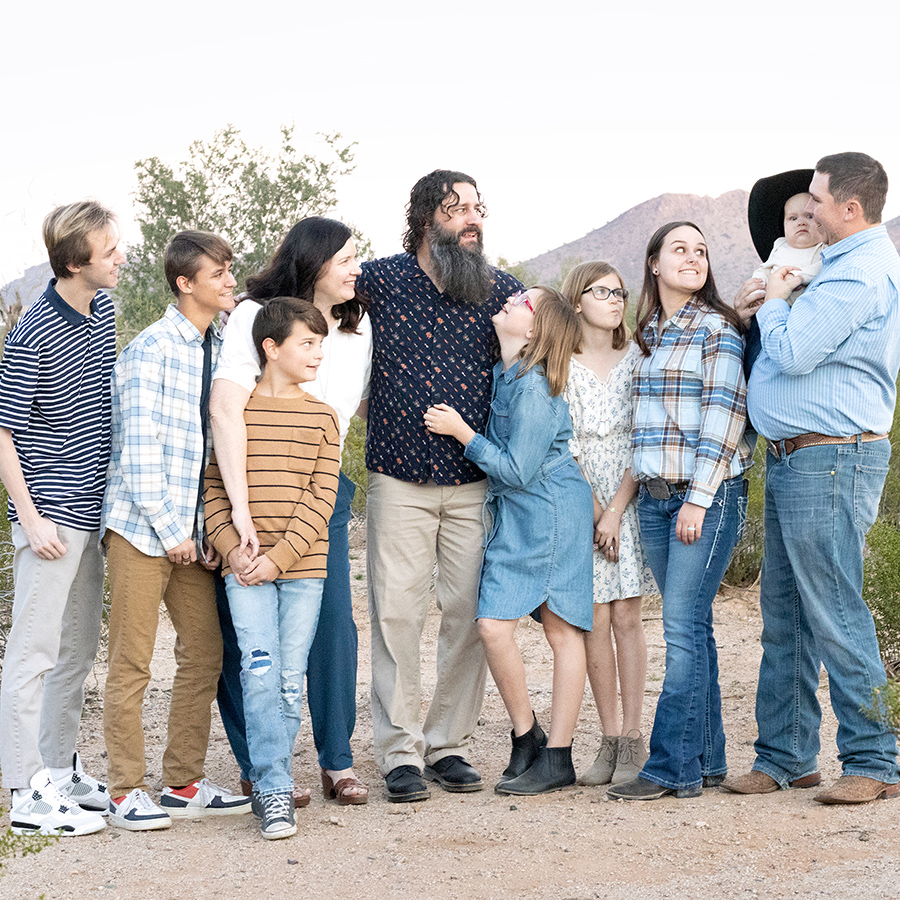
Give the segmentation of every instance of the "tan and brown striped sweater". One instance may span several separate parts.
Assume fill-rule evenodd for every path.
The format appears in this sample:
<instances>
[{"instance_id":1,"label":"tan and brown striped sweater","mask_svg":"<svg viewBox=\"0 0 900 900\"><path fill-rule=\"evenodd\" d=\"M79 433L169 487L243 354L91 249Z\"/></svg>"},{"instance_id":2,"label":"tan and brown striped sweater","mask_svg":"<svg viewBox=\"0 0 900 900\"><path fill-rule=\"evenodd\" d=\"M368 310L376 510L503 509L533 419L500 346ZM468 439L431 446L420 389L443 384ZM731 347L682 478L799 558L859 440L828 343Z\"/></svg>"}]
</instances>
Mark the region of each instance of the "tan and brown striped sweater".
<instances>
[{"instance_id":1,"label":"tan and brown striped sweater","mask_svg":"<svg viewBox=\"0 0 900 900\"><path fill-rule=\"evenodd\" d=\"M261 396L253 392L243 415L247 426L247 470L250 512L260 541L260 549L281 571L281 578L325 578L328 547L328 525L335 503L340 467L340 446L336 415L329 406L308 394L290 399ZM232 571L227 563L228 553L240 544L240 539L231 522L231 506L213 453L205 475L204 495L207 533L210 541L224 559L223 576Z\"/></svg>"}]
</instances>

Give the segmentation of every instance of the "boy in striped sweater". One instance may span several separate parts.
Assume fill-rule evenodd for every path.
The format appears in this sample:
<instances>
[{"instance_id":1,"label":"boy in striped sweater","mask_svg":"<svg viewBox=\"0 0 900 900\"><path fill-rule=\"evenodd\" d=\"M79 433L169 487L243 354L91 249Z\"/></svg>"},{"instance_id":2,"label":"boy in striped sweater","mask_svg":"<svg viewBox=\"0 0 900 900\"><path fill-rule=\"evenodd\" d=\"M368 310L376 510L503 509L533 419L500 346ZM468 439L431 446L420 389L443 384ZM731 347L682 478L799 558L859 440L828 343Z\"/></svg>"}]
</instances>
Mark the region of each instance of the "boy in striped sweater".
<instances>
[{"instance_id":1,"label":"boy in striped sweater","mask_svg":"<svg viewBox=\"0 0 900 900\"><path fill-rule=\"evenodd\" d=\"M268 302L255 317L252 339L265 368L246 408L249 506L260 542L259 554L251 558L231 522L231 506L214 457L207 470L205 491L206 521L209 539L223 558L227 595L241 652L241 679L254 786L253 807L260 819L263 839L281 839L295 834L291 757L300 722L303 683L310 646L316 630L326 569L329 523L336 496L340 466L339 437L336 416L330 407L305 392L300 385L314 380L323 356L321 343L328 332L324 316L309 301L281 297Z\"/></svg>"}]
</instances>

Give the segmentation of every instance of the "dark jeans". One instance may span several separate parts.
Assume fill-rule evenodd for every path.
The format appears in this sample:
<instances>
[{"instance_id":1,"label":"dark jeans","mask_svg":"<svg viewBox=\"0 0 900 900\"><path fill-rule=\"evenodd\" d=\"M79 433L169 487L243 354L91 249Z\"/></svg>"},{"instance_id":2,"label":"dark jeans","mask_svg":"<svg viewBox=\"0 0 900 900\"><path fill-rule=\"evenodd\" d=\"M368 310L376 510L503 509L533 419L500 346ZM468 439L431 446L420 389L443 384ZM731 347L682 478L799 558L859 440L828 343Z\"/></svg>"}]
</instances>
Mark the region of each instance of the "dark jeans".
<instances>
[{"instance_id":1,"label":"dark jeans","mask_svg":"<svg viewBox=\"0 0 900 900\"><path fill-rule=\"evenodd\" d=\"M335 509L329 524L329 545L327 572L317 630L309 655L307 667L307 696L314 739L320 766L333 771L352 767L353 760L350 742L356 720L357 631L352 614L348 530L355 485L341 472ZM224 580L216 574L216 596L224 647L222 674L219 681L217 699L222 720L243 779L248 779L251 767L247 742L240 677L240 653L225 593Z\"/></svg>"}]
</instances>

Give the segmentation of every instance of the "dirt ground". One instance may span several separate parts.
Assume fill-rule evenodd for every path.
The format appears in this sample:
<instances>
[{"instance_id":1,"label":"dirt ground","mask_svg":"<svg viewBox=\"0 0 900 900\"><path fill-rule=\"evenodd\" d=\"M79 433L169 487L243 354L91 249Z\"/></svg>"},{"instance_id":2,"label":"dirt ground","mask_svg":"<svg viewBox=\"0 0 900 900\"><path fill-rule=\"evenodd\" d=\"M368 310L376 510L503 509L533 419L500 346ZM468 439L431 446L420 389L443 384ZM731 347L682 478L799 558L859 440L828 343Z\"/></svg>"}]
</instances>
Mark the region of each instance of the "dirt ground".
<instances>
[{"instance_id":1,"label":"dirt ground","mask_svg":"<svg viewBox=\"0 0 900 900\"><path fill-rule=\"evenodd\" d=\"M433 785L431 800L416 804L388 804L372 758L368 619L366 609L364 554L360 534L354 539L354 605L360 636L358 721L353 743L357 773L372 786L369 805L343 808L322 799L308 724L304 723L295 757L294 778L314 789L311 807L298 811L299 832L292 840L263 842L253 816L177 821L167 832L129 833L111 827L96 835L62 840L37 855L12 860L0 882L0 898L155 900L266 898L432 898L436 900L514 898L641 900L681 898L900 898L900 803L879 802L860 807L828 807L813 803L810 791L786 791L748 799L708 789L700 799L630 803L606 800L603 789L576 787L537 798L501 798L490 789L508 760L510 727L498 693L489 679L482 717L468 757L483 773L489 789L475 794L448 794ZM753 712L761 623L756 592L728 590L716 601L715 614L729 766L736 773L751 765L755 725ZM160 629L152 683L144 706L150 785L158 792L171 675L173 634L167 620ZM539 626L527 620L519 633L537 717L546 724L550 714L551 658ZM105 767L101 717L105 659L100 658L90 679L80 747L86 769L102 778ZM643 729L648 735L663 675L664 648L658 601L649 601L644 609L650 661ZM213 781L237 790L239 776L220 722L215 716L206 772ZM588 768L599 746L600 728L588 689L573 751L578 771ZM823 674L822 773L827 783L838 776L834 728ZM432 610L423 644L423 696L427 702L433 682L437 611Z\"/></svg>"}]
</instances>

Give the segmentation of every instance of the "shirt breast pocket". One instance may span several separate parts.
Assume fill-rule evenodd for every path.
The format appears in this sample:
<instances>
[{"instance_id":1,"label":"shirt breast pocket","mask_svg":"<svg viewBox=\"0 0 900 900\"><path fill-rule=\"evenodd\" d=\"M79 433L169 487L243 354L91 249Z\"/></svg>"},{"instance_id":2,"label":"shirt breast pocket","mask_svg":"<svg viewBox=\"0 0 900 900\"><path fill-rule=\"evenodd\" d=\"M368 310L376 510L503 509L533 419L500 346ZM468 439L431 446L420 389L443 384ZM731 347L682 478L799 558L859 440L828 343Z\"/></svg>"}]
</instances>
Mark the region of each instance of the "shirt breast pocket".
<instances>
[{"instance_id":1,"label":"shirt breast pocket","mask_svg":"<svg viewBox=\"0 0 900 900\"><path fill-rule=\"evenodd\" d=\"M662 401L669 415L682 432L697 432L700 426L701 400L703 386L702 347L687 346L673 348L659 359L659 367L662 378Z\"/></svg>"},{"instance_id":2,"label":"shirt breast pocket","mask_svg":"<svg viewBox=\"0 0 900 900\"><path fill-rule=\"evenodd\" d=\"M509 408L507 403L495 399L491 403L491 429L499 438L508 438L510 433L510 423Z\"/></svg>"}]
</instances>

